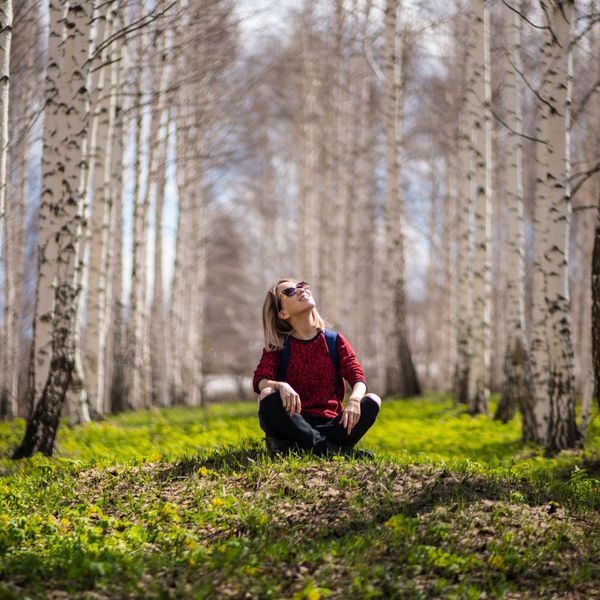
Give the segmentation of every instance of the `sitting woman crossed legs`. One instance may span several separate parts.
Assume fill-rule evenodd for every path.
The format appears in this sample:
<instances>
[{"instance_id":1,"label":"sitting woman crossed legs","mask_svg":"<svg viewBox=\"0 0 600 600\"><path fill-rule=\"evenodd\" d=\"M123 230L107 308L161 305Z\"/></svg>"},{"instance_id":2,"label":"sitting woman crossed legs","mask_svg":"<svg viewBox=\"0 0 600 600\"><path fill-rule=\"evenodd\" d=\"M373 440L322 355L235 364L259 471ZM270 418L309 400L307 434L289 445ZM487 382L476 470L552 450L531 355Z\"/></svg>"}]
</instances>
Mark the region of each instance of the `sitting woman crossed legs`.
<instances>
[{"instance_id":1,"label":"sitting woman crossed legs","mask_svg":"<svg viewBox=\"0 0 600 600\"><path fill-rule=\"evenodd\" d=\"M354 450L355 445L375 422L382 400L375 394L367 392L366 380L361 366L350 344L341 334L326 329L308 284L290 279L281 279L267 293L263 307L263 321L265 344L262 356L254 374L253 385L259 396L259 417L261 426L265 432L269 449L273 452L281 452L290 449L303 449L324 457L339 454L373 457L369 450ZM344 407L344 379L350 383L352 391Z\"/></svg>"}]
</instances>

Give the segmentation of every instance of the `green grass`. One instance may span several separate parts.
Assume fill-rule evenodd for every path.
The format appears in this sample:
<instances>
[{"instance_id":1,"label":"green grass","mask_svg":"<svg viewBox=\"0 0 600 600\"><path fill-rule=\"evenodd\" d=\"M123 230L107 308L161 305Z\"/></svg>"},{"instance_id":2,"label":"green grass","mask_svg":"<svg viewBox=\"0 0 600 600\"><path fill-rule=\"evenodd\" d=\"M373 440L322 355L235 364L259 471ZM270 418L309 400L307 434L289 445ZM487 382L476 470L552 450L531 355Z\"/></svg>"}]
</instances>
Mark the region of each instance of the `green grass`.
<instances>
[{"instance_id":1,"label":"green grass","mask_svg":"<svg viewBox=\"0 0 600 600\"><path fill-rule=\"evenodd\" d=\"M264 452L253 402L124 414L84 427L60 427L55 459L38 456L14 463L7 455L23 433L24 422L0 423L0 598L121 598L432 598L560 597L570 590L574 597L592 598L600 580L600 480L600 424L594 420L585 451L569 451L547 460L539 448L521 445L519 421L504 426L485 417L471 418L444 396L430 396L426 399L386 401L378 421L363 442L376 451L376 461L363 463L339 458L329 462L301 455L272 460Z\"/></svg>"}]
</instances>

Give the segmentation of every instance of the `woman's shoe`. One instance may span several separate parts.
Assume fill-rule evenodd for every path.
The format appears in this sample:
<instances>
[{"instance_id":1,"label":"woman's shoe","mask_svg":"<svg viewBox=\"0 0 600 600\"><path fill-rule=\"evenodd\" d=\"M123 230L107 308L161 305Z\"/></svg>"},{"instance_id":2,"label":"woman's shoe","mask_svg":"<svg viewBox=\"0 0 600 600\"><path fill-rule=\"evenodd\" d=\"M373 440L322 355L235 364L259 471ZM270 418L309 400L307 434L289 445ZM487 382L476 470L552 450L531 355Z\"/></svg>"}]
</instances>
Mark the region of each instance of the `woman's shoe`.
<instances>
[{"instance_id":1,"label":"woman's shoe","mask_svg":"<svg viewBox=\"0 0 600 600\"><path fill-rule=\"evenodd\" d=\"M359 459L374 460L374 453L370 449L364 448L357 448L345 446L341 446L339 450L339 455L344 456L351 458Z\"/></svg>"},{"instance_id":2,"label":"woman's shoe","mask_svg":"<svg viewBox=\"0 0 600 600\"><path fill-rule=\"evenodd\" d=\"M298 445L290 440L281 439L273 437L267 436L265 439L267 449L271 457L282 455L287 455L291 451L293 452L298 450Z\"/></svg>"}]
</instances>

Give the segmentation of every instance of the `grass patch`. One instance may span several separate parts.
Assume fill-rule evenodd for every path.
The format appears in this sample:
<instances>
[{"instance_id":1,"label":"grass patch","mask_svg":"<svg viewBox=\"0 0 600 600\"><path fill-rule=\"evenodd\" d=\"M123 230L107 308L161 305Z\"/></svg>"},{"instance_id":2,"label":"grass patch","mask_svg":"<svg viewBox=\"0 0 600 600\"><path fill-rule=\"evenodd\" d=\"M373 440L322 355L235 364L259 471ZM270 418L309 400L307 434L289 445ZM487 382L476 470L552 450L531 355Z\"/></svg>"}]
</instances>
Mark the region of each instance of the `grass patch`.
<instances>
[{"instance_id":1,"label":"grass patch","mask_svg":"<svg viewBox=\"0 0 600 600\"><path fill-rule=\"evenodd\" d=\"M56 459L38 456L14 464L6 455L22 434L23 423L0 423L0 585L0 598L128 597L145 598L483 598L570 596L592 598L600 578L600 483L595 469L600 453L597 421L593 422L586 451L564 452L552 459L542 458L540 448L520 445L519 421L504 426L484 417L470 418L447 398L438 395L424 399L388 401L364 444L376 450L376 461L363 463L344 459L325 461L301 455L271 461L264 451L254 403L217 405L202 409L172 409L118 415L86 427L60 428Z\"/></svg>"}]
</instances>

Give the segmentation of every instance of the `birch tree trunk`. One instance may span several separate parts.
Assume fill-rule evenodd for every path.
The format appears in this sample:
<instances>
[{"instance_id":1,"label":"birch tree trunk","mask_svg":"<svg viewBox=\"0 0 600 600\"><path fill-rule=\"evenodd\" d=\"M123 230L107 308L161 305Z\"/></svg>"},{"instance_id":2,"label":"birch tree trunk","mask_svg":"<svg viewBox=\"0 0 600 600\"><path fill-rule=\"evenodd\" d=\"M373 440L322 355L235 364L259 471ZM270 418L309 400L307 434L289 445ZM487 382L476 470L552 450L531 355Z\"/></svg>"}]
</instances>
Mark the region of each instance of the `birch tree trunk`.
<instances>
[{"instance_id":1,"label":"birch tree trunk","mask_svg":"<svg viewBox=\"0 0 600 600\"><path fill-rule=\"evenodd\" d=\"M96 417L102 412L94 405L90 405L90 394L95 405L96 393L94 389L96 366L85 360L86 349L82 347L81 338L85 340L87 346L97 338L98 328L96 308L98 236L97 231L98 205L101 201L95 201L97 185L93 188L91 217L88 198L89 182L93 181L98 161L98 131L102 137L101 110L107 106L103 94L104 90L105 68L101 65L108 59L105 51L95 61L93 57L96 48L105 40L106 16L103 12L107 7L96 4L93 11L94 35L90 37L88 59L93 68L89 69L86 85L89 92L89 100L86 110L91 116L86 155L82 164L82 187L84 191L84 197L80 255L81 259L76 270L76 283L81 289L78 299L78 323L74 335L75 359L73 375L67 397L70 422L74 424L85 424L91 420L90 412ZM86 316L85 336L81 336L84 312ZM85 257L91 239L90 258L86 264Z\"/></svg>"},{"instance_id":2,"label":"birch tree trunk","mask_svg":"<svg viewBox=\"0 0 600 600\"><path fill-rule=\"evenodd\" d=\"M141 408L147 400L143 397L144 379L144 319L143 314L145 293L144 266L145 258L144 254L146 245L143 237L145 233L144 226L144 207L145 201L142 195L142 160L143 138L143 95L142 86L143 56L143 43L140 37L136 54L137 66L135 76L135 147L133 205L131 255L131 284L129 304L127 349L130 356L128 395L128 405L135 409Z\"/></svg>"},{"instance_id":3,"label":"birch tree trunk","mask_svg":"<svg viewBox=\"0 0 600 600\"><path fill-rule=\"evenodd\" d=\"M447 392L452 390L453 370L456 363L456 337L457 325L456 320L457 308L456 279L453 264L455 248L454 240L457 232L456 227L458 210L456 176L456 158L447 154L445 162L446 193L445 197L442 228L442 253L441 278L442 306L448 306L442 329L444 343L443 347L441 369L441 390Z\"/></svg>"},{"instance_id":4,"label":"birch tree trunk","mask_svg":"<svg viewBox=\"0 0 600 600\"><path fill-rule=\"evenodd\" d=\"M9 140L8 123L9 84L10 80L10 58L12 31L12 0L1 0L0 5L0 263L2 259L3 236L7 177L6 170L6 160Z\"/></svg>"},{"instance_id":5,"label":"birch tree trunk","mask_svg":"<svg viewBox=\"0 0 600 600\"><path fill-rule=\"evenodd\" d=\"M524 298L525 243L522 174L522 131L520 79L518 73L522 72L520 56L521 48L521 1L517 0L514 9L505 6L505 20L509 37L505 72L506 108L508 125L506 187L508 206L508 260L507 283L507 321L508 331L504 362L504 386L502 395L494 418L506 423L512 419L517 408L521 409L524 421L533 417L528 410L528 400L532 393L531 382L531 373L525 329Z\"/></svg>"},{"instance_id":6,"label":"birch tree trunk","mask_svg":"<svg viewBox=\"0 0 600 600\"><path fill-rule=\"evenodd\" d=\"M52 345L50 362L47 379L40 395L35 394L36 388L31 388L33 410L28 422L23 441L13 454L14 459L29 456L38 451L52 456L61 410L72 375L74 360L73 338L77 315L77 297L79 290L75 283L75 276L80 242L83 195L81 164L86 151L87 121L85 112L86 104L86 66L90 28L89 8L86 2L70 2L64 24L66 34L62 74L57 87L65 93L65 112L56 131L58 146L62 151L58 156L62 179L60 187L48 191L58 195L53 206L56 216L53 223L56 228L48 240L41 238L40 258L48 260L48 254L56 258L45 274L50 275L46 281L55 281L55 294L50 320ZM49 111L50 124L57 124L54 120L56 113ZM45 252L51 245L55 245L51 252ZM56 66L49 64L49 70L53 71ZM57 31L50 29L51 35ZM35 370L34 360L31 369ZM43 198L47 191L43 189Z\"/></svg>"},{"instance_id":7,"label":"birch tree trunk","mask_svg":"<svg viewBox=\"0 0 600 600\"><path fill-rule=\"evenodd\" d=\"M108 246L108 259L109 271L108 276L110 292L107 296L109 319L108 331L110 331L106 354L111 359L107 361L106 396L111 411L124 410L126 406L126 386L125 367L127 363L125 346L126 336L123 311L123 162L125 129L124 124L123 96L124 65L126 54L126 40L120 38L115 41L114 55L117 61L111 75L111 97L115 104L114 111L115 129L112 142L110 170L106 173L111 179L111 195L114 204L111 216L111 229L114 233L114 238ZM118 5L113 17L116 32L123 28L123 18Z\"/></svg>"},{"instance_id":8,"label":"birch tree trunk","mask_svg":"<svg viewBox=\"0 0 600 600\"><path fill-rule=\"evenodd\" d=\"M368 292L373 289L373 280L372 257L369 252L369 238L373 235L374 221L370 196L370 174L373 169L369 151L371 143L369 127L370 95L370 74L364 54L364 49L367 42L372 1L367 0L362 12L362 22L357 51L358 59L357 63L359 104L356 116L357 140L357 167L355 180L356 196L356 205L351 212L355 215L353 230L349 230L351 245L351 250L354 257L354 270L351 276L355 289L359 290L359 300L356 305L357 312L354 316L354 324L353 339L360 356L365 356L367 342L371 332L371 322L373 299Z\"/></svg>"},{"instance_id":9,"label":"birch tree trunk","mask_svg":"<svg viewBox=\"0 0 600 600\"><path fill-rule=\"evenodd\" d=\"M87 307L86 312L85 357L85 371L87 375L87 388L90 398L90 404L96 414L100 415L105 412L104 383L105 365L104 349L106 337L106 262L111 205L110 190L110 170L111 158L110 154L114 123L112 112L113 107L110 92L110 78L113 67L110 63L111 44L103 48L90 87L91 100L90 105L92 117L91 126L90 162L93 166L93 200L91 213L89 237L90 241ZM97 15L96 47L100 46L104 40L110 37L112 30L112 7L110 3L101 8Z\"/></svg>"},{"instance_id":10,"label":"birch tree trunk","mask_svg":"<svg viewBox=\"0 0 600 600\"><path fill-rule=\"evenodd\" d=\"M592 260L591 288L592 298L592 352L594 383L594 394L600 409L600 194L598 195L598 201Z\"/></svg>"},{"instance_id":11,"label":"birch tree trunk","mask_svg":"<svg viewBox=\"0 0 600 600\"><path fill-rule=\"evenodd\" d=\"M183 88L179 92L178 112L176 118L176 142L177 170L176 174L177 184L178 208L176 232L176 246L170 297L170 312L169 319L171 329L169 359L170 396L176 403L184 401L183 363L186 352L183 346L184 336L184 303L185 287L184 274L188 262L187 258L189 245L189 240L187 236L189 216L185 158L186 150L185 133L190 125L184 113L187 103Z\"/></svg>"},{"instance_id":12,"label":"birch tree trunk","mask_svg":"<svg viewBox=\"0 0 600 600\"><path fill-rule=\"evenodd\" d=\"M51 345L51 328L53 317L54 291L54 281L57 256L57 248L54 237L59 225L55 216L59 209L61 189L61 175L63 158L60 146L66 127L66 103L61 85L61 73L63 69L64 48L62 44L64 33L63 17L68 4L66 0L49 0L49 25L48 62L46 70L44 95L45 101L45 112L43 136L41 199L39 214L38 271L32 346L29 374L28 419L32 416L35 399L40 398L48 376L52 352Z\"/></svg>"},{"instance_id":13,"label":"birch tree trunk","mask_svg":"<svg viewBox=\"0 0 600 600\"><path fill-rule=\"evenodd\" d=\"M488 410L489 394L490 337L491 286L490 275L491 209L491 121L490 110L491 94L489 56L489 13L485 0L471 0L472 32L473 36L472 91L470 104L471 114L471 132L474 167L475 198L474 202L475 234L474 244L473 275L472 358L469 372L468 403L470 414L486 414Z\"/></svg>"},{"instance_id":14,"label":"birch tree trunk","mask_svg":"<svg viewBox=\"0 0 600 600\"><path fill-rule=\"evenodd\" d=\"M406 303L404 285L404 211L400 185L401 165L401 153L403 149L402 131L405 85L403 66L402 42L398 33L398 14L400 7L396 1L387 0L385 11L385 24L386 60L385 67L386 89L384 109L386 128L386 180L385 187L386 265L384 271L384 290L386 322L390 324L385 345L387 358L385 382L386 394L396 394L406 397L420 395L420 389L410 352L406 330Z\"/></svg>"},{"instance_id":15,"label":"birch tree trunk","mask_svg":"<svg viewBox=\"0 0 600 600\"><path fill-rule=\"evenodd\" d=\"M190 406L200 406L203 401L202 391L203 381L203 356L205 291L206 271L206 235L207 229L206 198L202 183L202 171L200 169L197 187L193 195L191 220L194 238L192 242L191 284L192 288L189 325L187 329L188 339L188 348L190 352L190 373L186 395ZM202 152L198 152L201 157Z\"/></svg>"},{"instance_id":16,"label":"birch tree trunk","mask_svg":"<svg viewBox=\"0 0 600 600\"><path fill-rule=\"evenodd\" d=\"M600 302L599 285L600 269L599 249L600 233L600 178L596 175L595 179L586 184L585 205L597 209L588 215L589 219L586 223L586 239L583 245L583 257L591 256L589 266L585 264L585 258L581 261L586 268L585 287L581 290L579 306L572 304L572 314L576 315L576 310L580 312L579 321L579 355L581 363L582 395L581 416L578 429L579 443L583 446L587 438L588 428L594 417L593 401L600 389L597 384L600 359L600 323L598 323ZM597 82L600 78L600 64L596 60L596 68L588 71L588 82L596 92L593 98L589 98L584 127L586 134L583 142L585 153L591 169L600 154L600 99ZM600 46L600 32L596 29L595 33L590 32L588 46L589 56L597 56ZM586 7L591 13L595 5L594 0L590 0ZM579 199L583 196L580 190Z\"/></svg>"},{"instance_id":17,"label":"birch tree trunk","mask_svg":"<svg viewBox=\"0 0 600 600\"><path fill-rule=\"evenodd\" d=\"M472 29L468 26L469 20L465 19L465 32L459 31L456 38L465 37L463 60L463 68L461 89L464 90L460 102L457 142L458 151L457 160L457 234L458 238L457 247L457 296L462 300L456 304L457 311L456 316L457 327L456 340L456 360L453 377L454 403L459 404L468 404L468 386L472 352L471 335L473 308L472 298L473 278L471 249L473 233L472 228L472 202L473 173L471 152L470 119L469 101L470 103L471 68L473 57L472 39L467 34Z\"/></svg>"},{"instance_id":18,"label":"birch tree trunk","mask_svg":"<svg viewBox=\"0 0 600 600\"><path fill-rule=\"evenodd\" d=\"M205 273L204 261L205 257L204 241L205 229L204 191L198 173L199 164L178 160L178 188L180 201L178 225L178 236L176 266L172 296L175 346L173 350L173 367L177 372L172 384L177 398L186 404L193 406L201 403L202 373L202 335L204 307L203 289ZM194 156L198 150L198 143L203 131L194 127L184 128L180 127L179 157Z\"/></svg>"},{"instance_id":19,"label":"birch tree trunk","mask_svg":"<svg viewBox=\"0 0 600 600\"><path fill-rule=\"evenodd\" d=\"M142 218L144 231L143 238L149 241L148 227L151 197L153 192L155 207L155 240L161 241L159 229L162 225L159 212L162 212L163 198L158 197L159 193L164 196L164 163L166 159L165 136L160 140L161 124L163 117L163 94L166 87L167 67L167 38L165 29L157 29L153 34L152 52L153 56L151 83L152 100L150 110L150 131L143 214ZM143 339L144 387L143 395L151 404L157 389L162 388L162 403L166 402L166 386L159 383L167 374L161 369L155 371L152 367L154 363L152 345L159 354L163 346L154 344L154 336L159 324L148 317L148 303L144 299L143 308L145 334ZM160 267L161 257L155 245L154 254L154 272L156 277L156 269ZM147 282L147 258L144 257L143 281ZM153 279L153 290L162 289L162 284ZM156 294L153 292L151 311L155 310ZM158 387L154 387L153 382L157 383ZM147 257L147 250L143 256ZM165 359L158 359L161 363ZM159 181L159 172L162 181Z\"/></svg>"},{"instance_id":20,"label":"birch tree trunk","mask_svg":"<svg viewBox=\"0 0 600 600\"><path fill-rule=\"evenodd\" d=\"M568 239L571 208L569 183L570 165L568 132L570 119L571 55L569 51L571 21L574 11L574 1L540 1L547 23L542 54L544 73L540 98L540 122L538 136L542 141L538 158L540 183L536 219L541 233L537 239L537 286L535 290L537 313L535 370L534 374L535 404L535 419L537 426L537 439L545 445L548 453L575 446L576 441L575 402L569 292L568 287ZM540 356L546 350L547 356Z\"/></svg>"},{"instance_id":21,"label":"birch tree trunk","mask_svg":"<svg viewBox=\"0 0 600 600\"><path fill-rule=\"evenodd\" d=\"M309 0L306 12L302 62L303 67L302 84L303 96L301 121L302 133L301 138L302 142L300 167L299 198L299 236L298 245L299 249L301 278L309 281L315 289L315 294L318 298L320 287L319 258L320 241L317 180L319 171L318 148L318 130L319 124L317 95L319 82L314 44L311 39L314 15L312 5L314 0Z\"/></svg>"},{"instance_id":22,"label":"birch tree trunk","mask_svg":"<svg viewBox=\"0 0 600 600\"><path fill-rule=\"evenodd\" d=\"M154 287L151 322L152 326L152 357L153 389L158 405L163 406L169 406L168 381L167 341L166 319L164 301L162 259L163 253L162 230L162 213L163 213L166 178L166 164L169 146L171 122L167 112L158 160L158 170L156 181L155 230L154 255Z\"/></svg>"},{"instance_id":23,"label":"birch tree trunk","mask_svg":"<svg viewBox=\"0 0 600 600\"><path fill-rule=\"evenodd\" d=\"M325 141L325 150L323 163L324 173L324 183L322 193L325 199L320 204L320 226L322 230L327 231L327 243L323 244L320 254L319 269L321 276L321 287L319 304L323 313L334 324L338 318L338 314L334 314L335 296L335 260L336 238L342 234L334 227L328 228L332 218L336 213L339 197L337 197L339 160L336 138L341 106L337 82L340 67L338 50L342 33L339 27L339 19L342 7L340 2L336 1L332 3L335 26L332 33L334 40L332 51L327 54L326 70L331 73L332 80L328 88L329 93L322 97L324 120L322 133Z\"/></svg>"},{"instance_id":24,"label":"birch tree trunk","mask_svg":"<svg viewBox=\"0 0 600 600\"><path fill-rule=\"evenodd\" d=\"M332 276L331 293L327 302L331 312L329 317L339 324L341 316L340 295L335 292L343 286L345 269L344 250L344 215L347 209L345 180L349 177L346 167L348 161L344 151L344 120L348 111L344 77L344 28L346 20L343 0L335 0L335 66L333 88L336 110L333 125L334 131L332 165L333 169L333 207L331 231L332 261Z\"/></svg>"},{"instance_id":25,"label":"birch tree trunk","mask_svg":"<svg viewBox=\"0 0 600 600\"><path fill-rule=\"evenodd\" d=\"M19 318L22 281L18 276L22 262L22 247L17 247L17 238L22 231L23 219L22 196L14 189L14 198L7 197L6 191L9 180L6 169L6 162L8 150L9 102L10 63L12 28L12 1L0 2L0 191L0 266L4 261L5 289L4 321L0 325L0 342L3 346L0 356L0 417L15 418L18 413L17 398L18 356L20 336L20 322ZM18 146L13 146L11 156L18 165L17 177L25 176L22 172L23 161L22 156L26 153L27 133L24 127L20 133ZM15 111L14 103L10 111L26 117L29 105L29 85L25 84L25 89L21 99L22 109ZM3 227L6 241L6 254L2 254L4 246L3 235ZM28 63L32 52L28 52Z\"/></svg>"}]
</instances>

